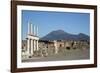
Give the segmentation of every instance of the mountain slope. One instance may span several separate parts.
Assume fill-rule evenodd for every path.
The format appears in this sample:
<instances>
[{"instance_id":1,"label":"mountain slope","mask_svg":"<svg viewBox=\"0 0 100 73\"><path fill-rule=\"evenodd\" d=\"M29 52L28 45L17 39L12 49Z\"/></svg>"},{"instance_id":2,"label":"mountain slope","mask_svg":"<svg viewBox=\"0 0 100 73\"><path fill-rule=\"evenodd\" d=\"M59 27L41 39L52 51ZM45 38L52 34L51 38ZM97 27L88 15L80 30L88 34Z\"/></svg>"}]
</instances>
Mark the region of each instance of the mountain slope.
<instances>
[{"instance_id":1,"label":"mountain slope","mask_svg":"<svg viewBox=\"0 0 100 73\"><path fill-rule=\"evenodd\" d=\"M39 39L42 40L89 40L89 36L82 33L81 33L77 35L71 34L66 32L62 30L55 30L57 31L53 31L49 33L45 36Z\"/></svg>"}]
</instances>

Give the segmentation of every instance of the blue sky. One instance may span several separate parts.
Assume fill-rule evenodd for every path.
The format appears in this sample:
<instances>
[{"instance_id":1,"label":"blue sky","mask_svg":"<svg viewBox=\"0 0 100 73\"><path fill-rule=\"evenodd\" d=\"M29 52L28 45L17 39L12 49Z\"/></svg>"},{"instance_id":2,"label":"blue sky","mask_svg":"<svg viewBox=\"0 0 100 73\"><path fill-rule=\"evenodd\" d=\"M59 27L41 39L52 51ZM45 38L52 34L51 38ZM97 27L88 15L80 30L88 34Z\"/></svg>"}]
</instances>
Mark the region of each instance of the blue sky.
<instances>
[{"instance_id":1,"label":"blue sky","mask_svg":"<svg viewBox=\"0 0 100 73\"><path fill-rule=\"evenodd\" d=\"M54 12L48 11L50 12L46 11L34 11L26 10L22 10L22 39L25 39L27 36L28 26L28 22L30 22L34 25L38 26L39 27L39 31L38 33L39 37L43 37L44 36L50 32L56 30L64 30L64 31L72 34L76 34L83 33L89 35L90 35L90 27L89 29L90 25L90 14L88 13L76 13L72 12L74 13L70 12Z\"/></svg>"}]
</instances>

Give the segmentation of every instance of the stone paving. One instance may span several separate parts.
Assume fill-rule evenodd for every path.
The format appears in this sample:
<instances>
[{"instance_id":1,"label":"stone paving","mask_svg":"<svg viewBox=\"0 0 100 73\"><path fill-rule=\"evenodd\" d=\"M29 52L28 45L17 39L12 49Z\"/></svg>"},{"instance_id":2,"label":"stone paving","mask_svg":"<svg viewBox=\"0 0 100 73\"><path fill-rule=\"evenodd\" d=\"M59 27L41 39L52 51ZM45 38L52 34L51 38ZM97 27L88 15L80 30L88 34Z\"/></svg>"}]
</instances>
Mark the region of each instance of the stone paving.
<instances>
[{"instance_id":1,"label":"stone paving","mask_svg":"<svg viewBox=\"0 0 100 73\"><path fill-rule=\"evenodd\" d=\"M33 62L46 61L55 61L68 60L76 60L89 59L90 57L90 49L60 49L58 53L56 54L51 54L50 52L54 53L53 52L52 50L50 51L49 49L49 53L47 55L39 56L34 56L30 58L26 59L23 59L22 62Z\"/></svg>"}]
</instances>

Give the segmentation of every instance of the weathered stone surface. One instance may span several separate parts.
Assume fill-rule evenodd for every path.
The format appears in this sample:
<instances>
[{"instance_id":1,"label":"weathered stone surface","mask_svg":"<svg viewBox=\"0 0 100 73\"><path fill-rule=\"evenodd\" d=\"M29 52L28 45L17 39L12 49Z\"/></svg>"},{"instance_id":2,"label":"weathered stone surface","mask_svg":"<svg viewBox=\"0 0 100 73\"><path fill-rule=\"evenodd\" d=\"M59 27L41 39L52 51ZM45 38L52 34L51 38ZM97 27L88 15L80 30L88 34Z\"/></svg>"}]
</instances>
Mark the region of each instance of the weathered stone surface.
<instances>
[{"instance_id":1,"label":"weathered stone surface","mask_svg":"<svg viewBox=\"0 0 100 73\"><path fill-rule=\"evenodd\" d=\"M90 46L88 41L71 41L73 40L69 41L62 40L58 41L57 42L57 46L58 50L57 48L58 52L56 54L62 54L60 53L64 54L69 53L65 51L72 50L73 50L74 53L74 50L79 49L81 50L90 49L89 45ZM28 58L38 57L47 57L55 55L56 48L55 50L55 48L54 41L39 41L39 46L38 44L39 48L39 51L33 51L33 55L30 57ZM27 50L27 45L25 44L27 44L26 40L23 40L22 43L22 53L25 53L21 55L23 56L21 57L26 58L28 57L24 57L27 55L25 54Z\"/></svg>"}]
</instances>

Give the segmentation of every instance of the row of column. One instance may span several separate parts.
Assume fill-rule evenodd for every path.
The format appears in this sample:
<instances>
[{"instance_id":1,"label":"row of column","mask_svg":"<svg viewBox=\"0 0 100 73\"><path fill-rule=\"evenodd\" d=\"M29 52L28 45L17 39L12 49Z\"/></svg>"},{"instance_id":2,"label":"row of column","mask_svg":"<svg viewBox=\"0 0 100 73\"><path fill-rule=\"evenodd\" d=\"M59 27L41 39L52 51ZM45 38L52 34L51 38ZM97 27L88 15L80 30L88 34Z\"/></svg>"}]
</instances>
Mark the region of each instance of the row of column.
<instances>
[{"instance_id":1,"label":"row of column","mask_svg":"<svg viewBox=\"0 0 100 73\"><path fill-rule=\"evenodd\" d=\"M38 36L38 26L35 25L31 25L33 24L28 22L28 34L32 34L33 35Z\"/></svg>"},{"instance_id":2,"label":"row of column","mask_svg":"<svg viewBox=\"0 0 100 73\"><path fill-rule=\"evenodd\" d=\"M38 40L33 39L35 40L31 39L27 39L27 52L29 55L33 55L34 53L32 52L37 51L38 51Z\"/></svg>"}]
</instances>

